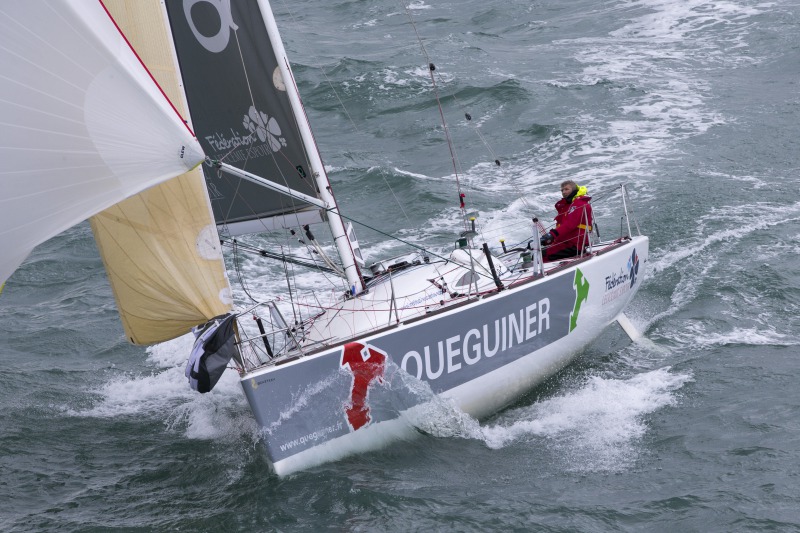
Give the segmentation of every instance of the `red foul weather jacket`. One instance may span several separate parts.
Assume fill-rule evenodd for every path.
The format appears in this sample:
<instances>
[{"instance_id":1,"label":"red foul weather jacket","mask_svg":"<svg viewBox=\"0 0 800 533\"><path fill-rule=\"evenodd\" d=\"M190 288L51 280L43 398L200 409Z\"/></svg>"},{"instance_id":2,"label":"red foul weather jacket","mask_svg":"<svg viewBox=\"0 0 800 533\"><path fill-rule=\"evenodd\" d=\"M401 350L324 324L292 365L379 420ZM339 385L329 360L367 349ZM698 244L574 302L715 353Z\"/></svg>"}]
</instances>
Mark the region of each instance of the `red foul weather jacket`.
<instances>
[{"instance_id":1,"label":"red foul weather jacket","mask_svg":"<svg viewBox=\"0 0 800 533\"><path fill-rule=\"evenodd\" d=\"M563 198L555 204L557 214L555 218L556 224L555 228L550 231L554 238L553 242L545 251L547 257L568 249L575 249L577 253L588 244L588 238L587 231L591 232L593 223L592 210L590 203L591 197L586 195L587 188L581 185L570 203Z\"/></svg>"}]
</instances>

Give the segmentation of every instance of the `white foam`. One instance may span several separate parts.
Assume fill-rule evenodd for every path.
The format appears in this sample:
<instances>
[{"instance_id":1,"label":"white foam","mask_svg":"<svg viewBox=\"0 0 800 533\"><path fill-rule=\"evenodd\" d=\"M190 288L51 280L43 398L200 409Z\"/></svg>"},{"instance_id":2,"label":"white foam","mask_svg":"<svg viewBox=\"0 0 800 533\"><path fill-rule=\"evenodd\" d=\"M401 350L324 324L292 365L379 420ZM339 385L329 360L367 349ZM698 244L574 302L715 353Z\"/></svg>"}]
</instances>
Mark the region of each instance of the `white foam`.
<instances>
[{"instance_id":1,"label":"white foam","mask_svg":"<svg viewBox=\"0 0 800 533\"><path fill-rule=\"evenodd\" d=\"M714 172L707 169L703 173L709 177L718 178L722 180L733 181L738 181L746 183L754 189L762 189L770 186L768 182L756 176L742 174L738 175L725 173Z\"/></svg>"},{"instance_id":2,"label":"white foam","mask_svg":"<svg viewBox=\"0 0 800 533\"><path fill-rule=\"evenodd\" d=\"M674 373L667 367L638 374L626 379L607 378L593 376L578 390L503 413L497 422L480 429L480 433L472 436L483 440L490 448L500 448L526 441L537 447L542 446L542 437L550 451L566 460L568 469L593 471L622 469L638 456L637 442L647 431L646 416L661 408L677 404L676 391L692 378L689 374Z\"/></svg>"},{"instance_id":3,"label":"white foam","mask_svg":"<svg viewBox=\"0 0 800 533\"><path fill-rule=\"evenodd\" d=\"M748 18L759 15L761 11L770 7L772 3L765 2L755 6L750 6L729 2L708 2L708 0L686 0L679 2L668 0L645 0L641 3L648 5L654 11L636 19L622 28L612 33L613 37L644 39L662 46L682 43L689 39L700 51L721 48L728 50L733 46L741 45L743 36L748 31ZM709 32L708 28L713 25L725 25L726 32Z\"/></svg>"},{"instance_id":4,"label":"white foam","mask_svg":"<svg viewBox=\"0 0 800 533\"><path fill-rule=\"evenodd\" d=\"M579 388L525 407L509 410L484 427L475 419L462 411L449 399L435 396L427 385L407 376L403 377L402 385L417 396L424 403L404 414L409 424L432 436L443 438L462 438L483 441L489 448L498 449L510 446L526 446L541 447L543 438L549 451L564 460L567 468L575 470L616 470L627 467L639 454L638 440L647 432L646 416L659 409L676 404L678 400L677 390L692 379L690 374L672 372L669 366L639 373L627 378L591 376Z\"/></svg>"},{"instance_id":5,"label":"white foam","mask_svg":"<svg viewBox=\"0 0 800 533\"><path fill-rule=\"evenodd\" d=\"M751 19L770 7L768 3L744 6L729 2L711 3L706 0L689 0L677 3L672 0L642 0L649 12L628 21L618 30L599 37L562 40L555 43L562 52L574 48L574 57L584 69L566 71L562 78L550 80L549 85L566 89L589 87L608 83L616 87L634 87L643 89L641 93L631 92L622 108L623 114L609 119L591 114L577 117L575 129L562 131L545 143L518 157L512 170L523 178L522 187L533 197L547 181L548 185L568 177L588 184L593 191L624 180L636 182L651 180L658 161L672 156L678 143L727 121L727 117L706 104L709 86L705 79L692 76L684 64L687 60L726 64L758 60L740 50L751 27ZM639 191L638 200L652 198L652 191ZM724 31L707 32L709 25L724 26ZM693 43L690 51L686 46L687 40Z\"/></svg>"},{"instance_id":6,"label":"white foam","mask_svg":"<svg viewBox=\"0 0 800 533\"><path fill-rule=\"evenodd\" d=\"M393 88L388 86L398 87L410 85L409 80L405 79L401 79L397 71L396 71L391 68L385 68L382 73L383 75L383 83L379 87L380 89L385 90L390 90Z\"/></svg>"},{"instance_id":7,"label":"white foam","mask_svg":"<svg viewBox=\"0 0 800 533\"><path fill-rule=\"evenodd\" d=\"M80 410L69 410L68 414L75 416L104 418L127 417L148 417L162 421L168 430L182 432L185 437L191 439L237 439L245 436L251 439L257 438L257 429L239 385L238 373L230 368L225 372L211 393L201 394L191 389L184 374L184 369L193 341L192 334L148 348L148 361L153 367L148 374L126 374L114 377L92 392L100 398L91 408Z\"/></svg>"},{"instance_id":8,"label":"white foam","mask_svg":"<svg viewBox=\"0 0 800 533\"><path fill-rule=\"evenodd\" d=\"M752 233L780 225L797 222L800 218L800 201L793 204L778 206L767 204L756 204L738 207L734 213L727 207L721 210L714 208L711 212L701 217L697 223L698 236L694 242L684 242L667 252L662 252L651 253L651 257L658 258L650 260L647 277L650 277L671 267L684 262L688 258L696 256L701 252L718 243L728 241L738 241ZM725 228L707 235L703 228L710 221L715 222L722 219L729 221Z\"/></svg>"},{"instance_id":9,"label":"white foam","mask_svg":"<svg viewBox=\"0 0 800 533\"><path fill-rule=\"evenodd\" d=\"M422 10L431 9L431 6L427 4L422 0L417 0L408 4L406 7L411 10Z\"/></svg>"},{"instance_id":10,"label":"white foam","mask_svg":"<svg viewBox=\"0 0 800 533\"><path fill-rule=\"evenodd\" d=\"M412 172L395 167L393 167L393 172L402 175L420 179L425 180L441 181L443 178L437 178L429 176L422 174Z\"/></svg>"},{"instance_id":11,"label":"white foam","mask_svg":"<svg viewBox=\"0 0 800 533\"><path fill-rule=\"evenodd\" d=\"M786 226L800 222L800 202L788 205L777 205L764 202L740 206L735 211L727 207L712 208L709 212L693 222L695 237L686 238L669 249L653 249L650 253L649 265L644 278L645 282L666 271L677 273L680 277L674 288L667 308L652 315L645 323L644 329L668 316L674 315L695 300L704 283L717 273L720 258L728 257L719 248L734 248L754 234L778 226ZM697 332L690 327L683 331L670 332L670 339L695 345L719 345L728 342L734 344L743 337L752 339L743 343L779 345L787 345L778 332L766 333L772 329L766 325L757 335L749 334L755 330L737 329L731 333ZM796 247L788 244L783 246L771 242L765 250L757 249L758 260L769 261L776 255L793 252ZM753 305L746 295L737 295L737 299ZM753 263L753 257L744 257L744 262ZM727 296L721 293L718 297L724 300ZM711 227L720 229L710 232Z\"/></svg>"},{"instance_id":12,"label":"white foam","mask_svg":"<svg viewBox=\"0 0 800 533\"><path fill-rule=\"evenodd\" d=\"M761 346L795 346L800 345L800 340L794 335L780 333L769 327L761 328L752 327L748 328L742 327L735 327L731 330L726 332L708 332L702 323L694 323L687 326L685 330L675 333L675 340L688 343L694 346L710 347L738 345Z\"/></svg>"}]
</instances>

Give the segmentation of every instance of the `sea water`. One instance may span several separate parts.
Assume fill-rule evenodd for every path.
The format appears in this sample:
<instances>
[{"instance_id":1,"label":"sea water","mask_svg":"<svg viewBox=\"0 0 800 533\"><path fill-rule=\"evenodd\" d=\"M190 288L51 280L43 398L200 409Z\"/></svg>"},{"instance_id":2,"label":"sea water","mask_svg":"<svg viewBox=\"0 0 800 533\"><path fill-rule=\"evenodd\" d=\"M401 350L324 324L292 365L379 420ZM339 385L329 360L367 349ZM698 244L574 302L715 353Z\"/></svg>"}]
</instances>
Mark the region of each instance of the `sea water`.
<instances>
[{"instance_id":1,"label":"sea water","mask_svg":"<svg viewBox=\"0 0 800 533\"><path fill-rule=\"evenodd\" d=\"M89 227L82 223L39 247L6 284L0 308L0 531L288 531L301 530L786 531L800 530L799 313L800 297L798 162L800 127L800 8L793 2L678 0L594 1L339 1L273 2L302 95L341 209L356 221L362 248L373 261L408 251L407 245L384 238L383 232L438 251L451 247L458 231L458 183L489 244L526 238L530 216L550 219L561 181L572 178L595 194L628 183L638 224L651 239L650 261L640 290L627 314L645 338L634 344L614 325L570 366L506 410L487 420L475 420L444 402L434 402L416 423L416 436L374 452L335 461L281 480L270 474L258 430L232 371L225 374L214 392L202 396L189 389L182 372L192 341L183 338L147 349L126 344ZM232 284L240 302L277 296L286 275L282 268L255 256L228 258ZM298 287L339 291L338 285L297 267L292 278ZM434 62L437 90L456 153L454 164L444 137L427 63ZM256 236L249 242L267 247L285 237ZM236 272L249 276L245 291Z\"/></svg>"}]
</instances>

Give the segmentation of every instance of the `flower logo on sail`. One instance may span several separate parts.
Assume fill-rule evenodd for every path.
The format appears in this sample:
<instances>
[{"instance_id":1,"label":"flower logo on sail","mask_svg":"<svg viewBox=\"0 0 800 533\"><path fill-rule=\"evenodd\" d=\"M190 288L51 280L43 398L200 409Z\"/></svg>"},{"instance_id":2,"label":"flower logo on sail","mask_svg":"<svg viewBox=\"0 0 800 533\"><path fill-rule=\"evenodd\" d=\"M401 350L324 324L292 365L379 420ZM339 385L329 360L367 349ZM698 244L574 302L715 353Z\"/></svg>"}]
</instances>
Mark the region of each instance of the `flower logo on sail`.
<instances>
[{"instance_id":1,"label":"flower logo on sail","mask_svg":"<svg viewBox=\"0 0 800 533\"><path fill-rule=\"evenodd\" d=\"M259 111L252 105L249 109L248 114L243 116L243 126L251 135L255 134L261 142L267 142L273 151L277 152L287 144L285 138L281 137L281 129L274 117L270 117L263 112Z\"/></svg>"},{"instance_id":2,"label":"flower logo on sail","mask_svg":"<svg viewBox=\"0 0 800 533\"><path fill-rule=\"evenodd\" d=\"M627 263L627 268L629 272L629 277L631 282L629 287L633 287L637 277L639 268L639 258L637 253L635 249L634 249L630 258Z\"/></svg>"}]
</instances>

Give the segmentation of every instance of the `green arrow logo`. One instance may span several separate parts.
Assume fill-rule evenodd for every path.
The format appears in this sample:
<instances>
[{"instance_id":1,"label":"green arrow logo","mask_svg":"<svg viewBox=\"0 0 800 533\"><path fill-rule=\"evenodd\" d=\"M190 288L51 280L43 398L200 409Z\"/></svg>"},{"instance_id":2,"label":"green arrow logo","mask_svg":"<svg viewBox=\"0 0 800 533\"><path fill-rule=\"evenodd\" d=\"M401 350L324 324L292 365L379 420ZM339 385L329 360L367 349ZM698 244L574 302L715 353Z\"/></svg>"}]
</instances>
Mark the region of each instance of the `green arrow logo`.
<instances>
[{"instance_id":1,"label":"green arrow logo","mask_svg":"<svg viewBox=\"0 0 800 533\"><path fill-rule=\"evenodd\" d=\"M576 298L573 310L570 314L570 325L569 332L573 331L577 326L578 317L582 303L587 300L590 286L588 281L584 276L580 269L576 269L573 283L573 287L576 292Z\"/></svg>"}]
</instances>

